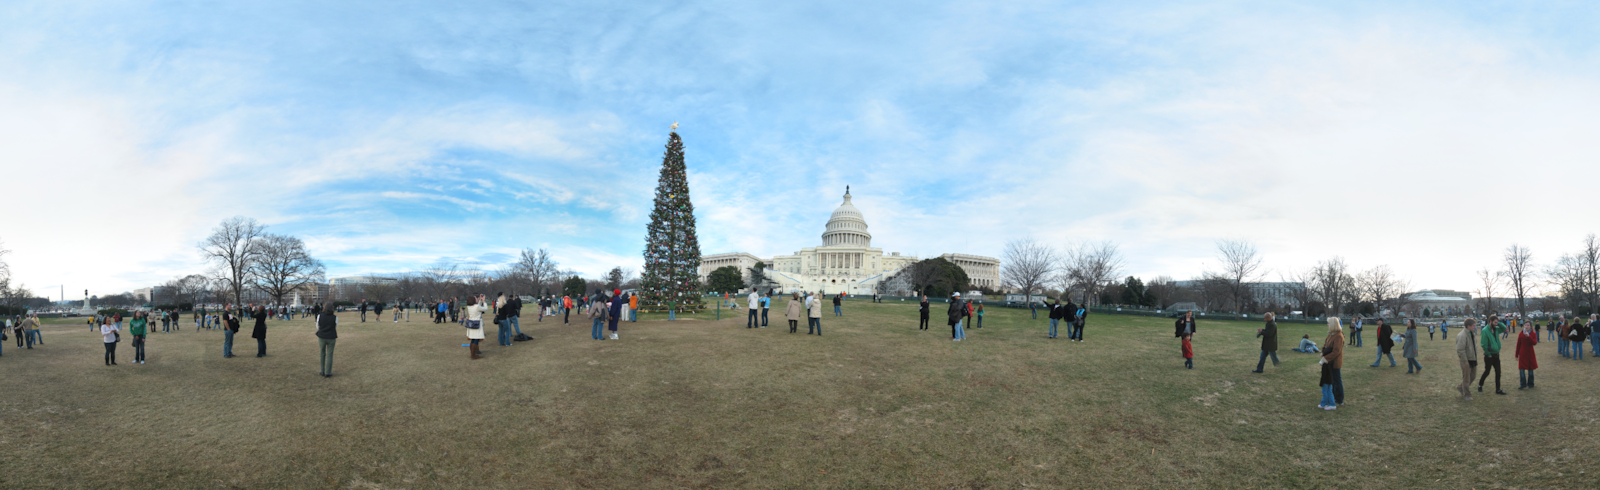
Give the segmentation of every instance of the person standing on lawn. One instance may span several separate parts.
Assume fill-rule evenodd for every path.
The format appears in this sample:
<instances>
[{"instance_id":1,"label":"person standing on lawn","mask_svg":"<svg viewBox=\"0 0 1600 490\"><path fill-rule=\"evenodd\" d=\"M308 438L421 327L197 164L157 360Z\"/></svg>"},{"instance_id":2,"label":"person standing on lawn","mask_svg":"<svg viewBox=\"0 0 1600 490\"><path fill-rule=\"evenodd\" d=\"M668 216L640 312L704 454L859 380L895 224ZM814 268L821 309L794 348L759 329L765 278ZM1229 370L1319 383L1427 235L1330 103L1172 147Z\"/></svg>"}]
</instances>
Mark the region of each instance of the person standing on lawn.
<instances>
[{"instance_id":1,"label":"person standing on lawn","mask_svg":"<svg viewBox=\"0 0 1600 490\"><path fill-rule=\"evenodd\" d=\"M837 293L832 300L834 309L835 316L837 317L842 316L842 293Z\"/></svg>"},{"instance_id":2,"label":"person standing on lawn","mask_svg":"<svg viewBox=\"0 0 1600 490\"><path fill-rule=\"evenodd\" d=\"M760 302L761 318L761 328L768 328L768 316L771 300L771 292L770 290L763 295Z\"/></svg>"},{"instance_id":3,"label":"person standing on lawn","mask_svg":"<svg viewBox=\"0 0 1600 490\"><path fill-rule=\"evenodd\" d=\"M570 313L574 306L573 300L571 299L570 295L564 295L561 300L563 308L564 322L566 325L570 325Z\"/></svg>"},{"instance_id":4,"label":"person standing on lawn","mask_svg":"<svg viewBox=\"0 0 1600 490\"><path fill-rule=\"evenodd\" d=\"M497 329L497 346L507 346L511 345L512 329L509 327L507 314L510 310L507 305L507 299L503 292L499 292L494 303L494 319Z\"/></svg>"},{"instance_id":5,"label":"person standing on lawn","mask_svg":"<svg viewBox=\"0 0 1600 490\"><path fill-rule=\"evenodd\" d=\"M796 333L798 323L801 319L804 313L800 298L798 293L792 293L790 298L786 304L786 311L785 316L788 322L790 328L789 333ZM927 319L924 314L924 321Z\"/></svg>"},{"instance_id":6,"label":"person standing on lawn","mask_svg":"<svg viewBox=\"0 0 1600 490\"><path fill-rule=\"evenodd\" d=\"M981 301L976 303L975 310L976 323L975 328L981 329L983 326L984 306Z\"/></svg>"},{"instance_id":7,"label":"person standing on lawn","mask_svg":"<svg viewBox=\"0 0 1600 490\"><path fill-rule=\"evenodd\" d=\"M1192 338L1196 331L1197 326L1193 318L1193 311L1187 311L1184 316L1178 319L1175 323L1175 337L1182 339L1181 345L1186 367L1192 370L1193 366L1193 357Z\"/></svg>"},{"instance_id":8,"label":"person standing on lawn","mask_svg":"<svg viewBox=\"0 0 1600 490\"><path fill-rule=\"evenodd\" d=\"M1392 327L1387 324L1385 319L1379 317L1378 321L1379 327L1377 343L1378 345L1377 360L1369 367L1379 367L1384 355L1388 355L1391 362L1391 367L1396 367L1396 362L1392 355L1392 348L1394 344Z\"/></svg>"},{"instance_id":9,"label":"person standing on lawn","mask_svg":"<svg viewBox=\"0 0 1600 490\"><path fill-rule=\"evenodd\" d=\"M1499 354L1502 347L1501 334L1505 327L1496 316L1491 316L1486 324L1487 329L1479 334L1483 355L1484 371L1478 382L1478 391L1482 393L1484 384L1492 370L1495 374L1496 386L1495 394L1502 395L1507 394L1501 390L1501 366Z\"/></svg>"},{"instance_id":10,"label":"person standing on lawn","mask_svg":"<svg viewBox=\"0 0 1600 490\"><path fill-rule=\"evenodd\" d=\"M747 329L755 328L759 326L760 296L753 288L747 297Z\"/></svg>"},{"instance_id":11,"label":"person standing on lawn","mask_svg":"<svg viewBox=\"0 0 1600 490\"><path fill-rule=\"evenodd\" d=\"M1417 345L1418 337L1417 325L1414 319L1407 319L1407 328L1403 336L1404 341L1403 352L1403 357L1408 358L1408 374L1414 372L1419 373L1422 369L1421 365L1416 359L1418 356L1418 349Z\"/></svg>"},{"instance_id":12,"label":"person standing on lawn","mask_svg":"<svg viewBox=\"0 0 1600 490\"><path fill-rule=\"evenodd\" d=\"M232 353L233 341L235 335L240 329L240 321L229 308L222 313L220 321L227 323L221 327L224 331L224 358L230 358L235 357Z\"/></svg>"},{"instance_id":13,"label":"person standing on lawn","mask_svg":"<svg viewBox=\"0 0 1600 490\"><path fill-rule=\"evenodd\" d=\"M1086 323L1086 318L1089 312L1087 310L1087 304L1077 306L1077 307L1071 314L1073 318L1069 338L1078 342L1083 342L1083 330Z\"/></svg>"},{"instance_id":14,"label":"person standing on lawn","mask_svg":"<svg viewBox=\"0 0 1600 490\"><path fill-rule=\"evenodd\" d=\"M964 330L962 326L962 322L965 318L966 312L966 304L961 298L959 292L954 292L950 298L947 313L948 321L952 330L952 341L960 341L964 339Z\"/></svg>"},{"instance_id":15,"label":"person standing on lawn","mask_svg":"<svg viewBox=\"0 0 1600 490\"><path fill-rule=\"evenodd\" d=\"M363 299L359 306L359 310L361 322L365 322L368 309L368 305L367 300Z\"/></svg>"},{"instance_id":16,"label":"person standing on lawn","mask_svg":"<svg viewBox=\"0 0 1600 490\"><path fill-rule=\"evenodd\" d=\"M255 323L251 337L255 339L258 345L258 353L256 357L264 357L266 354L266 335L267 329L266 322L268 315L264 307L258 305L253 313Z\"/></svg>"},{"instance_id":17,"label":"person standing on lawn","mask_svg":"<svg viewBox=\"0 0 1600 490\"><path fill-rule=\"evenodd\" d=\"M1519 379L1520 383L1518 389L1534 388L1534 372L1538 367L1534 346L1538 344L1540 339L1536 324L1525 324L1518 336L1514 351L1514 357L1518 360Z\"/></svg>"},{"instance_id":18,"label":"person standing on lawn","mask_svg":"<svg viewBox=\"0 0 1600 490\"><path fill-rule=\"evenodd\" d=\"M1342 405L1344 400L1341 371L1342 367L1342 355L1345 344L1341 321L1338 317L1328 317L1329 332L1323 344L1323 354L1319 360L1321 368L1321 378L1319 382L1322 392L1322 399L1317 408L1331 411L1336 409L1338 405Z\"/></svg>"},{"instance_id":19,"label":"person standing on lawn","mask_svg":"<svg viewBox=\"0 0 1600 490\"><path fill-rule=\"evenodd\" d=\"M1471 384L1476 374L1478 351L1478 343L1476 337L1476 318L1467 318L1464 323L1465 332L1457 335L1456 350L1463 377L1462 381L1458 386L1458 390L1466 401L1472 401L1470 389Z\"/></svg>"},{"instance_id":20,"label":"person standing on lawn","mask_svg":"<svg viewBox=\"0 0 1600 490\"><path fill-rule=\"evenodd\" d=\"M132 338L131 344L135 350L135 359L133 362L139 364L144 364L145 354L145 340L149 324L148 313L141 312L136 314L129 324L129 331Z\"/></svg>"},{"instance_id":21,"label":"person standing on lawn","mask_svg":"<svg viewBox=\"0 0 1600 490\"><path fill-rule=\"evenodd\" d=\"M819 294L811 294L806 301L806 305L808 314L808 335L814 334L822 336L822 328L820 323L820 319L822 315L822 302Z\"/></svg>"},{"instance_id":22,"label":"person standing on lawn","mask_svg":"<svg viewBox=\"0 0 1600 490\"><path fill-rule=\"evenodd\" d=\"M602 297L600 290L595 290L595 300L589 302L587 313L587 317L591 320L592 326L592 334L591 336L593 340L604 340L604 328L606 324L608 309L607 305L599 299Z\"/></svg>"},{"instance_id":23,"label":"person standing on lawn","mask_svg":"<svg viewBox=\"0 0 1600 490\"><path fill-rule=\"evenodd\" d=\"M1589 337L1591 333L1590 330L1594 323L1585 324L1580 321L1575 323L1569 330L1568 338L1571 342L1569 348L1570 358L1574 360L1582 360L1584 356L1584 343Z\"/></svg>"},{"instance_id":24,"label":"person standing on lawn","mask_svg":"<svg viewBox=\"0 0 1600 490\"><path fill-rule=\"evenodd\" d=\"M332 308L323 309L315 318L317 328L315 335L318 340L318 345L320 356L320 374L324 377L331 377L331 371L334 348L336 343L338 318Z\"/></svg>"},{"instance_id":25,"label":"person standing on lawn","mask_svg":"<svg viewBox=\"0 0 1600 490\"><path fill-rule=\"evenodd\" d=\"M1064 307L1060 303L1060 298L1054 300L1053 304L1049 306L1050 310L1048 316L1050 326L1047 337L1053 339L1057 338L1059 321L1062 319Z\"/></svg>"},{"instance_id":26,"label":"person standing on lawn","mask_svg":"<svg viewBox=\"0 0 1600 490\"><path fill-rule=\"evenodd\" d=\"M920 319L919 324L919 330L928 330L929 326L930 303L928 297L924 294L921 298L919 305L919 315Z\"/></svg>"},{"instance_id":27,"label":"person standing on lawn","mask_svg":"<svg viewBox=\"0 0 1600 490\"><path fill-rule=\"evenodd\" d=\"M610 339L615 340L619 339L618 334L618 323L623 310L627 304L626 300L622 298L620 289L613 289L610 297L609 328L611 332Z\"/></svg>"},{"instance_id":28,"label":"person standing on lawn","mask_svg":"<svg viewBox=\"0 0 1600 490\"><path fill-rule=\"evenodd\" d=\"M102 336L105 348L105 366L116 365L115 358L116 345L119 340L119 330L121 329L114 324L108 315L105 322L100 327L100 332Z\"/></svg>"},{"instance_id":29,"label":"person standing on lawn","mask_svg":"<svg viewBox=\"0 0 1600 490\"><path fill-rule=\"evenodd\" d=\"M1279 360L1276 355L1276 351L1278 347L1277 332L1277 327L1275 323L1275 315L1271 312L1265 313L1265 326L1258 330L1258 335L1261 339L1261 352L1259 361L1254 373L1263 373L1266 360L1270 356L1275 367L1279 365Z\"/></svg>"},{"instance_id":30,"label":"person standing on lawn","mask_svg":"<svg viewBox=\"0 0 1600 490\"><path fill-rule=\"evenodd\" d=\"M483 314L489 309L483 304L487 302L486 296L482 294L467 297L465 305L461 310L462 325L467 329L471 360L481 359L480 343L485 337L482 321Z\"/></svg>"}]
</instances>

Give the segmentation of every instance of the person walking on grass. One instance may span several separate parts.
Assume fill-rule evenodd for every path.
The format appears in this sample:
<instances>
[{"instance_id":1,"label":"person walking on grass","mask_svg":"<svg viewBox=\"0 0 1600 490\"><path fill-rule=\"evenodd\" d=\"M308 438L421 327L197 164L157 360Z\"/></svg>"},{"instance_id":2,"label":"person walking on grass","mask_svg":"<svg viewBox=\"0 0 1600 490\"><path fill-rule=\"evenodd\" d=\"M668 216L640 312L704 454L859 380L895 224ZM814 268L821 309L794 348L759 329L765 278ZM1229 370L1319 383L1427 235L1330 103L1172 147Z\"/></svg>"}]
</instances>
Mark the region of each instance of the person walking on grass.
<instances>
[{"instance_id":1,"label":"person walking on grass","mask_svg":"<svg viewBox=\"0 0 1600 490\"><path fill-rule=\"evenodd\" d=\"M1478 382L1478 391L1482 393L1484 384L1492 370L1494 372L1496 384L1495 394L1502 395L1507 394L1501 390L1501 366L1499 353L1502 347L1501 333L1505 328L1496 316L1491 316L1486 324L1487 329L1479 334L1482 349L1484 369L1483 373Z\"/></svg>"},{"instance_id":2,"label":"person walking on grass","mask_svg":"<svg viewBox=\"0 0 1600 490\"><path fill-rule=\"evenodd\" d=\"M819 336L823 335L820 321L822 314L822 302L819 294L811 294L806 301L806 306L808 317L808 336L814 333Z\"/></svg>"},{"instance_id":3,"label":"person walking on grass","mask_svg":"<svg viewBox=\"0 0 1600 490\"><path fill-rule=\"evenodd\" d=\"M1540 342L1537 324L1525 324L1519 335L1514 350L1514 356L1517 360L1519 373L1519 389L1534 388L1534 372L1538 367L1534 346Z\"/></svg>"},{"instance_id":4,"label":"person walking on grass","mask_svg":"<svg viewBox=\"0 0 1600 490\"><path fill-rule=\"evenodd\" d=\"M950 298L947 311L948 321L952 330L952 341L963 341L965 337L962 323L966 316L966 305L959 292L954 292Z\"/></svg>"},{"instance_id":5,"label":"person walking on grass","mask_svg":"<svg viewBox=\"0 0 1600 490\"><path fill-rule=\"evenodd\" d=\"M359 307L360 321L364 323L366 319L366 315L368 310L368 305L367 300L363 299Z\"/></svg>"},{"instance_id":6,"label":"person walking on grass","mask_svg":"<svg viewBox=\"0 0 1600 490\"><path fill-rule=\"evenodd\" d=\"M929 329L929 325L930 305L928 297L924 293L921 297L919 305L919 329L924 331Z\"/></svg>"},{"instance_id":7,"label":"person walking on grass","mask_svg":"<svg viewBox=\"0 0 1600 490\"><path fill-rule=\"evenodd\" d=\"M609 310L606 304L599 299L602 297L600 290L595 290L595 299L588 304L587 315L592 324L592 340L604 340L603 330L606 324L607 316Z\"/></svg>"},{"instance_id":8,"label":"person walking on grass","mask_svg":"<svg viewBox=\"0 0 1600 490\"><path fill-rule=\"evenodd\" d=\"M119 334L120 328L113 323L108 315L104 324L100 325L100 332L102 336L105 348L105 366L116 365L115 358L116 346L120 339Z\"/></svg>"},{"instance_id":9,"label":"person walking on grass","mask_svg":"<svg viewBox=\"0 0 1600 490\"><path fill-rule=\"evenodd\" d=\"M1193 369L1193 357L1192 338L1196 332L1197 326L1193 318L1193 311L1187 311L1184 316L1179 318L1175 323L1175 337L1182 339L1181 346L1186 368Z\"/></svg>"},{"instance_id":10,"label":"person walking on grass","mask_svg":"<svg viewBox=\"0 0 1600 490\"><path fill-rule=\"evenodd\" d=\"M263 306L257 306L253 314L255 322L251 337L256 339L258 347L258 358L266 356L266 339L267 329L266 322L268 314Z\"/></svg>"},{"instance_id":11,"label":"person walking on grass","mask_svg":"<svg viewBox=\"0 0 1600 490\"><path fill-rule=\"evenodd\" d=\"M842 301L843 293L836 293L832 300L834 311L836 317L842 316Z\"/></svg>"},{"instance_id":12,"label":"person walking on grass","mask_svg":"<svg viewBox=\"0 0 1600 490\"><path fill-rule=\"evenodd\" d=\"M747 297L747 329L757 328L759 324L760 296L753 288Z\"/></svg>"},{"instance_id":13,"label":"person walking on grass","mask_svg":"<svg viewBox=\"0 0 1600 490\"><path fill-rule=\"evenodd\" d=\"M1277 335L1278 331L1275 321L1275 315L1271 312L1265 313L1265 326L1258 330L1257 337L1261 338L1261 352L1259 361L1254 373L1263 373L1266 360L1270 356L1275 367L1280 363L1276 353L1278 346Z\"/></svg>"},{"instance_id":14,"label":"person walking on grass","mask_svg":"<svg viewBox=\"0 0 1600 490\"><path fill-rule=\"evenodd\" d=\"M38 333L41 325L39 321L36 313L31 315L20 323L19 328L25 336L38 337ZM30 344L29 349L33 348Z\"/></svg>"},{"instance_id":15,"label":"person walking on grass","mask_svg":"<svg viewBox=\"0 0 1600 490\"><path fill-rule=\"evenodd\" d=\"M1464 323L1465 332L1457 335L1456 350L1462 374L1462 381L1458 386L1458 391L1467 402L1472 400L1470 386L1476 374L1478 351L1478 343L1476 337L1476 326L1477 320L1473 318L1467 318Z\"/></svg>"},{"instance_id":16,"label":"person walking on grass","mask_svg":"<svg viewBox=\"0 0 1600 490\"><path fill-rule=\"evenodd\" d=\"M1403 336L1403 357L1408 359L1408 374L1415 372L1420 374L1422 367L1417 360L1418 354L1418 348L1417 343L1419 334L1417 330L1416 320L1412 319L1407 319L1407 328Z\"/></svg>"},{"instance_id":17,"label":"person walking on grass","mask_svg":"<svg viewBox=\"0 0 1600 490\"><path fill-rule=\"evenodd\" d=\"M468 297L461 311L462 324L468 331L470 360L481 359L480 343L485 337L483 326L481 320L487 308L484 304L487 300L486 296L482 294Z\"/></svg>"},{"instance_id":18,"label":"person walking on grass","mask_svg":"<svg viewBox=\"0 0 1600 490\"><path fill-rule=\"evenodd\" d=\"M1322 391L1322 398L1317 407L1327 411L1335 410L1344 400L1341 371L1342 367L1342 357L1345 341L1343 334L1341 320L1337 317L1328 317L1328 334L1323 344L1323 354L1319 360L1321 375L1319 385Z\"/></svg>"},{"instance_id":19,"label":"person walking on grass","mask_svg":"<svg viewBox=\"0 0 1600 490\"><path fill-rule=\"evenodd\" d=\"M320 358L320 375L326 378L332 376L333 355L337 337L337 330L338 318L332 308L325 308L315 318L317 328L315 334L317 339Z\"/></svg>"},{"instance_id":20,"label":"person walking on grass","mask_svg":"<svg viewBox=\"0 0 1600 490\"><path fill-rule=\"evenodd\" d=\"M135 350L135 359L133 362L137 364L144 364L145 356L145 343L147 332L149 328L148 312L141 312L136 314L129 323L129 333L132 338L131 344Z\"/></svg>"},{"instance_id":21,"label":"person walking on grass","mask_svg":"<svg viewBox=\"0 0 1600 490\"><path fill-rule=\"evenodd\" d=\"M1378 321L1379 327L1377 342L1378 346L1377 353L1377 360L1369 367L1379 367L1381 361L1385 355L1388 355L1392 367L1396 367L1396 362L1392 355L1392 348L1394 344L1392 327L1387 324L1385 319L1379 317Z\"/></svg>"},{"instance_id":22,"label":"person walking on grass","mask_svg":"<svg viewBox=\"0 0 1600 490\"><path fill-rule=\"evenodd\" d=\"M800 298L798 293L792 293L791 298L787 301L786 306L785 318L787 319L789 326L789 333L793 334L797 332L797 326L804 313Z\"/></svg>"}]
</instances>

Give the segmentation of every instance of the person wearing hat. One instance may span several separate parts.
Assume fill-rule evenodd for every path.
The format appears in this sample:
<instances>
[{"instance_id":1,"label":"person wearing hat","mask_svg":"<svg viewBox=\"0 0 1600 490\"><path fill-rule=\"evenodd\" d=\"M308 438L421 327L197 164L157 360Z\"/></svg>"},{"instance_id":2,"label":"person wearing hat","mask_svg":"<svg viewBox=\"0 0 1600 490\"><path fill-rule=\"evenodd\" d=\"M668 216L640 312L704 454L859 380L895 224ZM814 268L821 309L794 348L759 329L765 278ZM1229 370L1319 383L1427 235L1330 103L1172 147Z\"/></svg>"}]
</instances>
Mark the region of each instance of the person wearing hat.
<instances>
[{"instance_id":1,"label":"person wearing hat","mask_svg":"<svg viewBox=\"0 0 1600 490\"><path fill-rule=\"evenodd\" d=\"M608 318L610 334L610 339L614 340L618 340L618 323L622 310L627 303L625 299L621 297L621 293L620 289L615 289L608 293L610 302L609 307L609 316Z\"/></svg>"},{"instance_id":2,"label":"person wearing hat","mask_svg":"<svg viewBox=\"0 0 1600 490\"><path fill-rule=\"evenodd\" d=\"M965 318L966 314L966 305L959 292L954 292L951 297L949 306L947 312L948 323L952 329L952 341L960 341L964 339L964 331L962 327L962 322Z\"/></svg>"}]
</instances>

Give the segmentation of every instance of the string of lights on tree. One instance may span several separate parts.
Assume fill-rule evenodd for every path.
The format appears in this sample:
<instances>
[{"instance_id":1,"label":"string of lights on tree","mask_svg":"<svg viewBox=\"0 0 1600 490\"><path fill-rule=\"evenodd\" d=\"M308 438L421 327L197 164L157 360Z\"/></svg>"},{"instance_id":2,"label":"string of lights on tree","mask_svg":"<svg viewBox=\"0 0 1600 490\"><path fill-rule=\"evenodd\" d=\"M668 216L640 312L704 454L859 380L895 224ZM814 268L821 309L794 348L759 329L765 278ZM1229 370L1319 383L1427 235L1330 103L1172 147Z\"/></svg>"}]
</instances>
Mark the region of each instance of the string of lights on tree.
<instances>
[{"instance_id":1,"label":"string of lights on tree","mask_svg":"<svg viewBox=\"0 0 1600 490\"><path fill-rule=\"evenodd\" d=\"M674 130L669 137L654 198L654 206L647 229L646 247L644 251L644 270L641 277L641 304L672 308L680 311L701 309L704 305L699 293L698 269L702 260L696 233L695 220L687 182L682 140Z\"/></svg>"}]
</instances>

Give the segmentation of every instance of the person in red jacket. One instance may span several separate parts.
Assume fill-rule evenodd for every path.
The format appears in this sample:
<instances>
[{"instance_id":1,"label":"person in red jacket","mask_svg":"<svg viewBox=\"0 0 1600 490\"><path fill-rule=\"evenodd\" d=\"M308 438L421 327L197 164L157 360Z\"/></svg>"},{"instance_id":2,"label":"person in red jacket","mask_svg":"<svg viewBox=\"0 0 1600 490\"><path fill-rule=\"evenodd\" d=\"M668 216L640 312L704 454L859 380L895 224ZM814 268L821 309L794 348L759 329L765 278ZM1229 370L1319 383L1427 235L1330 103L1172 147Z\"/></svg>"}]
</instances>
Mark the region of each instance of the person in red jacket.
<instances>
[{"instance_id":1,"label":"person in red jacket","mask_svg":"<svg viewBox=\"0 0 1600 490\"><path fill-rule=\"evenodd\" d=\"M1530 328L1531 323L1524 323L1521 333L1519 333L1514 353L1518 363L1519 377L1522 382L1518 389L1534 388L1534 372L1538 367L1534 347L1539 341L1539 335Z\"/></svg>"}]
</instances>

